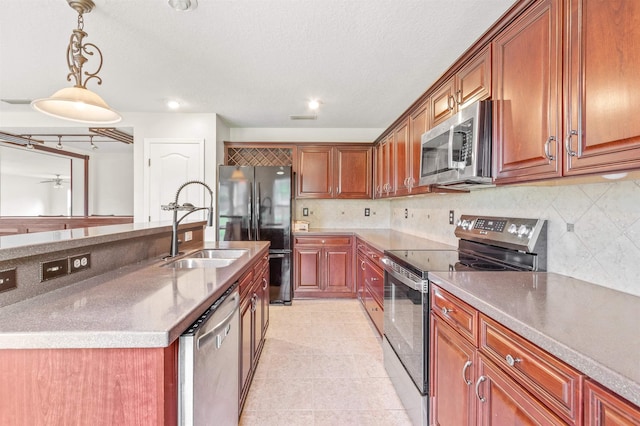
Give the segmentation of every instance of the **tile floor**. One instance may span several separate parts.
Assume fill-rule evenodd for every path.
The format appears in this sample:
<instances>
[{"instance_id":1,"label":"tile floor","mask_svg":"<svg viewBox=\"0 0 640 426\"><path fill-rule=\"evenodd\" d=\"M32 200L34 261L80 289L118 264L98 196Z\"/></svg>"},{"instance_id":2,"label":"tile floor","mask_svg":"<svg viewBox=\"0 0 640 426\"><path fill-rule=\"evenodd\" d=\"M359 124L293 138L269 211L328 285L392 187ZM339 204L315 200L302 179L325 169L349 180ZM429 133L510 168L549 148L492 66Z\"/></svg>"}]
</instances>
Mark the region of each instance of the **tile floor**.
<instances>
[{"instance_id":1,"label":"tile floor","mask_svg":"<svg viewBox=\"0 0 640 426\"><path fill-rule=\"evenodd\" d=\"M306 426L323 425L412 425L384 369L380 339L366 315L359 301L351 299L345 300L317 300L294 301L292 306L270 306L270 323L263 352L240 419L240 426L259 425L302 425Z\"/></svg>"}]
</instances>

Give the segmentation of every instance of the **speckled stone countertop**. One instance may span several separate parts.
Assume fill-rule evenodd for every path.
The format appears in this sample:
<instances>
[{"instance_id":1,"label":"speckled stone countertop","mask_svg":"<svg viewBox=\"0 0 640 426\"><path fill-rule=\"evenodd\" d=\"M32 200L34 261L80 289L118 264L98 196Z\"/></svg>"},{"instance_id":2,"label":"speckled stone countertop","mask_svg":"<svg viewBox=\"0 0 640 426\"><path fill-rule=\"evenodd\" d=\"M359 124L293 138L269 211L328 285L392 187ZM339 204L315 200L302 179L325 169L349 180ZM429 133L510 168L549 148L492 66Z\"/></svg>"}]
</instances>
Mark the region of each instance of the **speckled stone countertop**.
<instances>
[{"instance_id":1,"label":"speckled stone countertop","mask_svg":"<svg viewBox=\"0 0 640 426\"><path fill-rule=\"evenodd\" d=\"M446 272L442 273L430 273L430 279L436 284L502 324L635 404L640 406L640 297L624 293L565 276L553 273L499 272Z\"/></svg>"},{"instance_id":2,"label":"speckled stone countertop","mask_svg":"<svg viewBox=\"0 0 640 426\"><path fill-rule=\"evenodd\" d=\"M308 231L294 233L295 236L309 236L327 234L339 234L359 236L375 248L381 251L388 250L416 249L435 250L456 250L457 247L435 241L396 231L389 229L356 229L352 228L348 229L330 228L313 228Z\"/></svg>"},{"instance_id":3,"label":"speckled stone countertop","mask_svg":"<svg viewBox=\"0 0 640 426\"><path fill-rule=\"evenodd\" d=\"M160 259L152 259L128 266L4 307L0 309L0 349L39 348L92 348L165 347L169 345L231 285L239 278L256 256L268 250L268 242L221 242L217 243L205 243L205 248L243 248L249 251L228 267L216 268L176 269L164 266L166 262Z\"/></svg>"}]
</instances>

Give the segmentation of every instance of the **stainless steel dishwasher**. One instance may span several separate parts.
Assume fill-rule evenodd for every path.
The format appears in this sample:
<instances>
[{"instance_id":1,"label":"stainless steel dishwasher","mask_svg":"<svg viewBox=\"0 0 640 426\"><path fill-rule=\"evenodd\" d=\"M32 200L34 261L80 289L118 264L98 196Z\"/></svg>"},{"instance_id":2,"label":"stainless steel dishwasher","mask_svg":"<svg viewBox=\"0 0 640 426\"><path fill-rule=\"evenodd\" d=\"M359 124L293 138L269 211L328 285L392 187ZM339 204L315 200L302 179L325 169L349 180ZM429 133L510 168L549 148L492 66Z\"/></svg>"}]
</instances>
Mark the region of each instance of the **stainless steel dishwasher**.
<instances>
[{"instance_id":1,"label":"stainless steel dishwasher","mask_svg":"<svg viewBox=\"0 0 640 426\"><path fill-rule=\"evenodd\" d=\"M222 295L179 339L179 406L178 413L180 425L237 425L239 413L238 401L239 369L239 344L240 332L238 283L236 283Z\"/></svg>"}]
</instances>

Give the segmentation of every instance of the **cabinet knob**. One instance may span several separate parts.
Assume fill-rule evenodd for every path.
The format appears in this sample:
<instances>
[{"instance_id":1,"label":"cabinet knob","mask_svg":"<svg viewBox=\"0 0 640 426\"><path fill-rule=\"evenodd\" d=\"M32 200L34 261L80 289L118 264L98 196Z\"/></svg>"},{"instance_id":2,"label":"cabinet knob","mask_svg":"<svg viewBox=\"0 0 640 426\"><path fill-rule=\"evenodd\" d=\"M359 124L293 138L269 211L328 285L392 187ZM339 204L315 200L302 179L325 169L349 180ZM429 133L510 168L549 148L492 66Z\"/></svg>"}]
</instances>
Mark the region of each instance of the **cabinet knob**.
<instances>
[{"instance_id":1,"label":"cabinet knob","mask_svg":"<svg viewBox=\"0 0 640 426\"><path fill-rule=\"evenodd\" d=\"M522 361L522 360L516 357L515 359L511 354L507 354L505 358L506 361L508 365L512 367L517 363L523 362Z\"/></svg>"},{"instance_id":2,"label":"cabinet knob","mask_svg":"<svg viewBox=\"0 0 640 426\"><path fill-rule=\"evenodd\" d=\"M268 283L266 279L267 278L262 278L263 284L262 290L263 289L264 291L268 287Z\"/></svg>"},{"instance_id":3,"label":"cabinet knob","mask_svg":"<svg viewBox=\"0 0 640 426\"><path fill-rule=\"evenodd\" d=\"M453 311L453 309L448 309L450 308L443 307L441 310L441 311L443 315L447 315L449 313Z\"/></svg>"}]
</instances>

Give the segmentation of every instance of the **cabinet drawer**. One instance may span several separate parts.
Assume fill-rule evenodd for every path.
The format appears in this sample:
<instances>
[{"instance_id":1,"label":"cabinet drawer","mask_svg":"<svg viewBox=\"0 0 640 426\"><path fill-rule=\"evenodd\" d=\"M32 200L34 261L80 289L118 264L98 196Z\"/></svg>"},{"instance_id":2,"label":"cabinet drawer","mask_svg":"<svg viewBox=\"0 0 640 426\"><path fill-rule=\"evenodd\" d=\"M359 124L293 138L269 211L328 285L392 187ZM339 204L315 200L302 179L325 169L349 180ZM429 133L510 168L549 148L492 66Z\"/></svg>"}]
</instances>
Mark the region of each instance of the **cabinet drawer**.
<instances>
[{"instance_id":1,"label":"cabinet drawer","mask_svg":"<svg viewBox=\"0 0 640 426\"><path fill-rule=\"evenodd\" d=\"M585 390L585 403L584 424L588 426L635 426L640 425L640 408L619 397L600 385L590 380L585 380L584 388Z\"/></svg>"},{"instance_id":2,"label":"cabinet drawer","mask_svg":"<svg viewBox=\"0 0 640 426\"><path fill-rule=\"evenodd\" d=\"M324 236L310 237L304 236L306 237L295 237L294 244L297 245L312 245L316 246L337 245L351 245L352 241L350 236L339 237L331 236Z\"/></svg>"},{"instance_id":3,"label":"cabinet drawer","mask_svg":"<svg viewBox=\"0 0 640 426\"><path fill-rule=\"evenodd\" d=\"M435 286L431 286L431 307L432 311L444 319L450 325L476 346L478 346L478 334L477 330L478 318L478 311L449 293Z\"/></svg>"},{"instance_id":4,"label":"cabinet drawer","mask_svg":"<svg viewBox=\"0 0 640 426\"><path fill-rule=\"evenodd\" d=\"M382 270L369 260L365 261L365 284L369 287L372 294L376 300L381 306L383 303L384 293L383 274Z\"/></svg>"},{"instance_id":5,"label":"cabinet drawer","mask_svg":"<svg viewBox=\"0 0 640 426\"><path fill-rule=\"evenodd\" d=\"M580 424L582 411L580 407L582 383L583 377L580 373L531 343L487 317L480 314L480 350L490 358L530 392L570 423Z\"/></svg>"},{"instance_id":6,"label":"cabinet drawer","mask_svg":"<svg viewBox=\"0 0 640 426\"><path fill-rule=\"evenodd\" d=\"M248 272L240 278L239 286L239 290L241 297L241 299L244 299L245 295L249 292L252 286L253 278L254 275L252 270L251 272Z\"/></svg>"},{"instance_id":7,"label":"cabinet drawer","mask_svg":"<svg viewBox=\"0 0 640 426\"><path fill-rule=\"evenodd\" d=\"M363 304L368 314L381 337L383 334L383 330L384 314L383 307L373 298L369 289L366 285L363 294Z\"/></svg>"}]
</instances>

